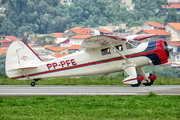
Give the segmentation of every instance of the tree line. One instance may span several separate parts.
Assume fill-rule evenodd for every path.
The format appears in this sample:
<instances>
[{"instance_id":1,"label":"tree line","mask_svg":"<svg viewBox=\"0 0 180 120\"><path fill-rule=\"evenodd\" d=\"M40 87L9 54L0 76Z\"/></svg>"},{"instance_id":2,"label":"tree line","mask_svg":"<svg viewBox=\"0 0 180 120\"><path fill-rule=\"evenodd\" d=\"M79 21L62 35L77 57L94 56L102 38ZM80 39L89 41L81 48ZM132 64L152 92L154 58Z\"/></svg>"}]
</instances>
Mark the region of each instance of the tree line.
<instances>
[{"instance_id":1,"label":"tree line","mask_svg":"<svg viewBox=\"0 0 180 120\"><path fill-rule=\"evenodd\" d=\"M90 25L90 27L95 27L107 25L110 23L114 25L118 25L121 23L126 23L128 27L137 26L141 24L146 21L153 21L161 23L176 22L180 19L180 15L178 15L175 9L171 9L167 10L162 8L162 5L168 5L167 0L133 0L134 6L134 10L127 10L127 6L123 6L121 0L74 0L72 5L64 5L60 4L60 0L1 0L0 6L6 7L4 12L5 16L0 16L0 35L13 35L17 37L21 38L24 32L29 33L45 34L49 34L55 32L63 32L66 30L76 26L86 26Z\"/></svg>"}]
</instances>

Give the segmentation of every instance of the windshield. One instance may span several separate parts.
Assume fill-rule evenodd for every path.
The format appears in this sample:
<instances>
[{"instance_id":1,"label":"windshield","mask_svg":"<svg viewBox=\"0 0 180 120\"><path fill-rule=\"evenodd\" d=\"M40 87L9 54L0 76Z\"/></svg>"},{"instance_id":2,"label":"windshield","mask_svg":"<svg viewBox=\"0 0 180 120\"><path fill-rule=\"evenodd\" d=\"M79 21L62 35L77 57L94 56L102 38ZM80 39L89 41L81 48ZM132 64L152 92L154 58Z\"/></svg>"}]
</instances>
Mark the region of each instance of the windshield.
<instances>
[{"instance_id":1,"label":"windshield","mask_svg":"<svg viewBox=\"0 0 180 120\"><path fill-rule=\"evenodd\" d=\"M140 44L142 43L139 41L129 41L126 43L126 47L127 49L131 49L135 48Z\"/></svg>"}]
</instances>

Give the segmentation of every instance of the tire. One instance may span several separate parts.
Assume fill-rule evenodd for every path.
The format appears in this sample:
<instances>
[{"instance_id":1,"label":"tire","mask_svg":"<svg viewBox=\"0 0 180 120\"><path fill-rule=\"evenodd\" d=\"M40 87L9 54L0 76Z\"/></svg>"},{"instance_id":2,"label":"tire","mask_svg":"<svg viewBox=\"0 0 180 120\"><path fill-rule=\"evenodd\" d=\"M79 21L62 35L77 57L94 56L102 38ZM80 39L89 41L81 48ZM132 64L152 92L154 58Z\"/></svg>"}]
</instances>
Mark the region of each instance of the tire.
<instances>
[{"instance_id":1,"label":"tire","mask_svg":"<svg viewBox=\"0 0 180 120\"><path fill-rule=\"evenodd\" d=\"M140 86L141 83L136 83L138 84L131 84L132 87L136 87Z\"/></svg>"},{"instance_id":2,"label":"tire","mask_svg":"<svg viewBox=\"0 0 180 120\"><path fill-rule=\"evenodd\" d=\"M136 87L140 86L141 82L139 79L137 84L131 84L132 87Z\"/></svg>"},{"instance_id":3,"label":"tire","mask_svg":"<svg viewBox=\"0 0 180 120\"><path fill-rule=\"evenodd\" d=\"M153 81L151 78L149 83L142 83L146 86L151 86L152 85L154 81Z\"/></svg>"},{"instance_id":4,"label":"tire","mask_svg":"<svg viewBox=\"0 0 180 120\"><path fill-rule=\"evenodd\" d=\"M31 86L34 87L35 86L35 82L31 82Z\"/></svg>"}]
</instances>

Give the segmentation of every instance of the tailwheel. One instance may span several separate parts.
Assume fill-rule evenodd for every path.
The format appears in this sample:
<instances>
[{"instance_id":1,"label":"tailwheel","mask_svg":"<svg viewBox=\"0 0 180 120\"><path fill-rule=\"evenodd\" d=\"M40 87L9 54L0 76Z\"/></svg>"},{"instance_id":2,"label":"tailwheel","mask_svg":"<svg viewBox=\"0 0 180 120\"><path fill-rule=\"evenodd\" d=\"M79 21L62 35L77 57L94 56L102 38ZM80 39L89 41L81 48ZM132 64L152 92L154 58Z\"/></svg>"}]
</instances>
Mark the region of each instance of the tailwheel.
<instances>
[{"instance_id":1,"label":"tailwheel","mask_svg":"<svg viewBox=\"0 0 180 120\"><path fill-rule=\"evenodd\" d=\"M151 86L152 85L154 81L153 81L151 78L149 83L142 83L146 86Z\"/></svg>"},{"instance_id":2,"label":"tailwheel","mask_svg":"<svg viewBox=\"0 0 180 120\"><path fill-rule=\"evenodd\" d=\"M35 82L31 82L31 86L34 87L36 82L41 79L34 79Z\"/></svg>"},{"instance_id":3,"label":"tailwheel","mask_svg":"<svg viewBox=\"0 0 180 120\"><path fill-rule=\"evenodd\" d=\"M35 82L31 82L31 86L34 87L35 86Z\"/></svg>"}]
</instances>

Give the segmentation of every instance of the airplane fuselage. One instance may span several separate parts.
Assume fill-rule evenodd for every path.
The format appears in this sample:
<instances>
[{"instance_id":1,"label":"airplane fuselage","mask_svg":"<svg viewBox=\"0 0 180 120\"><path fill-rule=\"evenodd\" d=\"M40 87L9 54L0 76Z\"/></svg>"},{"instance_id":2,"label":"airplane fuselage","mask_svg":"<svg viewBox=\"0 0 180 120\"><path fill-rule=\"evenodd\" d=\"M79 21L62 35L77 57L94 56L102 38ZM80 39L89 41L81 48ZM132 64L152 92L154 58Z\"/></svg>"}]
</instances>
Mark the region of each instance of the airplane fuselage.
<instances>
[{"instance_id":1,"label":"airplane fuselage","mask_svg":"<svg viewBox=\"0 0 180 120\"><path fill-rule=\"evenodd\" d=\"M20 79L18 80L36 79L45 78L62 77L83 76L92 75L106 74L123 71L127 66L125 61L122 56L119 55L113 48L108 46L104 46L103 48L95 49L93 49L87 52L88 51L82 51L72 54L53 60L36 65L37 67L38 68L34 68L25 70L28 75L28 77L24 75L17 71L13 73L13 75L12 79ZM129 59L133 61L135 67L137 68L148 65L156 65L161 64L167 62L167 57L169 56L160 56L161 53L165 54L164 48L160 48L163 46L160 44L164 44L164 40L160 40L158 41L146 42L142 43L136 47L134 48L130 48L125 44L124 43L120 44L122 47L121 53L123 54ZM109 53L104 55L102 50L107 50L105 49L109 50ZM157 51L158 48L158 53Z\"/></svg>"}]
</instances>

